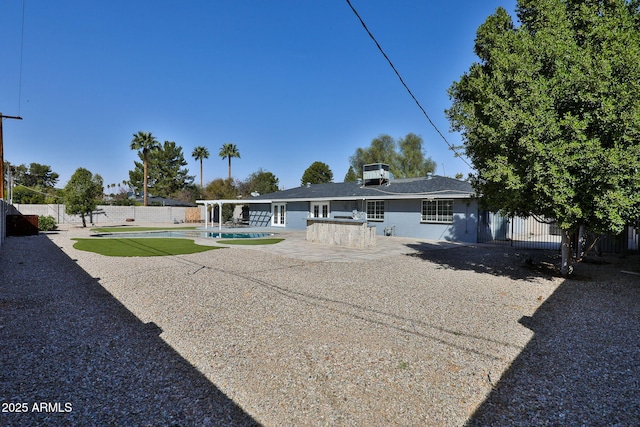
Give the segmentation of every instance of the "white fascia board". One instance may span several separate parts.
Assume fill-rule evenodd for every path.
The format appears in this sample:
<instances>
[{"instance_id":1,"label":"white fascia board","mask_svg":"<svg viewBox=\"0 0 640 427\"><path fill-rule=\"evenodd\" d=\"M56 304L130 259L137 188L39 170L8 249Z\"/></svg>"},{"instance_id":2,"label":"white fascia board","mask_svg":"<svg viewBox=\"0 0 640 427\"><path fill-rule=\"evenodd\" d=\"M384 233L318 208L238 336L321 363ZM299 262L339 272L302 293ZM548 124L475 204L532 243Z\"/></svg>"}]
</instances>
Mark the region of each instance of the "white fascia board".
<instances>
[{"instance_id":1,"label":"white fascia board","mask_svg":"<svg viewBox=\"0 0 640 427\"><path fill-rule=\"evenodd\" d=\"M214 199L210 200L196 200L196 204L216 204L220 203L225 204L241 204L262 203L267 203L267 204L272 202L272 200L263 200L241 199Z\"/></svg>"},{"instance_id":2,"label":"white fascia board","mask_svg":"<svg viewBox=\"0 0 640 427\"><path fill-rule=\"evenodd\" d=\"M237 204L262 204L294 202L318 202L339 201L362 200L389 200L400 199L404 200L409 199L426 199L430 198L435 199L469 199L474 197L476 193L456 193L435 192L431 193L411 194L391 194L369 195L365 196L359 195L335 197L299 198L287 198L257 199L238 199L216 200L195 200L199 204L210 203Z\"/></svg>"},{"instance_id":3,"label":"white fascia board","mask_svg":"<svg viewBox=\"0 0 640 427\"><path fill-rule=\"evenodd\" d=\"M458 193L453 193L449 194L445 193L426 193L418 195L414 194L408 195L387 195L353 196L310 198L285 198L279 199L275 198L270 200L258 201L254 201L251 203L271 203L276 202L280 203L289 202L316 202L339 201L362 200L382 200L415 199L417 200L429 198L438 199L469 199L475 196L473 193L466 193L462 194Z\"/></svg>"}]
</instances>

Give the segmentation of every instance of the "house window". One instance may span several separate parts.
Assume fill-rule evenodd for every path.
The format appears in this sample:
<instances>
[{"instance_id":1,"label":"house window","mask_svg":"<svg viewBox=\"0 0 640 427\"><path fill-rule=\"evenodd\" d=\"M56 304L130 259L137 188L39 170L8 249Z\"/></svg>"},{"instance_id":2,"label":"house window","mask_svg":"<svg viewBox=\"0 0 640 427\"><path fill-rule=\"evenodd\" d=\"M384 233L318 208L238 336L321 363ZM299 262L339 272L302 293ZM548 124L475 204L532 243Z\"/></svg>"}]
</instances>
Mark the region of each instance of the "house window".
<instances>
[{"instance_id":1,"label":"house window","mask_svg":"<svg viewBox=\"0 0 640 427\"><path fill-rule=\"evenodd\" d=\"M424 222L451 223L453 222L453 200L423 200L422 205L421 220Z\"/></svg>"},{"instance_id":2,"label":"house window","mask_svg":"<svg viewBox=\"0 0 640 427\"><path fill-rule=\"evenodd\" d=\"M316 218L328 218L330 213L329 208L329 203L327 202L322 202L320 203L311 203L311 208L310 213L311 217Z\"/></svg>"},{"instance_id":3,"label":"house window","mask_svg":"<svg viewBox=\"0 0 640 427\"><path fill-rule=\"evenodd\" d=\"M375 221L384 221L384 201L378 200L380 201L367 201L366 209L367 215L367 219Z\"/></svg>"}]
</instances>

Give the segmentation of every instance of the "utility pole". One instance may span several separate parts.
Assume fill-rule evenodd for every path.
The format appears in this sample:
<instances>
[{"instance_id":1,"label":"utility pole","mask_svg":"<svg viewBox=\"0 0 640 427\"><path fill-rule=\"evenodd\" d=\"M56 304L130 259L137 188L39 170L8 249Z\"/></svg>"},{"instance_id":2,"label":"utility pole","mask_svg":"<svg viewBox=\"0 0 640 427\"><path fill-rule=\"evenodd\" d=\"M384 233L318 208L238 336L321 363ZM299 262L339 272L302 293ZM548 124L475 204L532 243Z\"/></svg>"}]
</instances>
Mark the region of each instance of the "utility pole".
<instances>
[{"instance_id":1,"label":"utility pole","mask_svg":"<svg viewBox=\"0 0 640 427\"><path fill-rule=\"evenodd\" d=\"M4 167L3 144L3 133L2 122L4 118L22 120L22 117L18 116L4 116L0 111L0 200L4 200Z\"/></svg>"}]
</instances>

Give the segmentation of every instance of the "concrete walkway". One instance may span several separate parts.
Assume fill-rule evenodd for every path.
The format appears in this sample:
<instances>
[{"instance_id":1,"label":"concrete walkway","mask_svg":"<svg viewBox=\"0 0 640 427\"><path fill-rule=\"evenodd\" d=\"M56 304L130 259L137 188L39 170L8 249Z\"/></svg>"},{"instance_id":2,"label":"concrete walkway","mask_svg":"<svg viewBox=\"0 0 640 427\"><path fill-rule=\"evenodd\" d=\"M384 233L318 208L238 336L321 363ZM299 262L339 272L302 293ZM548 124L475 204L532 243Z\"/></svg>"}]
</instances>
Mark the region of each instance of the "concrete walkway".
<instances>
[{"instance_id":1,"label":"concrete walkway","mask_svg":"<svg viewBox=\"0 0 640 427\"><path fill-rule=\"evenodd\" d=\"M286 240L274 245L265 245L249 246L237 245L236 247L251 250L256 250L298 259L315 262L348 262L381 259L389 256L415 253L426 250L439 250L465 246L470 244L424 240L412 238L377 236L376 247L368 248L360 248L310 242L306 241L306 231L285 231L270 229L268 231L276 234L272 237L282 238ZM223 232L252 232L265 230L247 229L223 229ZM211 244L210 239L197 239L196 242L200 244Z\"/></svg>"}]
</instances>

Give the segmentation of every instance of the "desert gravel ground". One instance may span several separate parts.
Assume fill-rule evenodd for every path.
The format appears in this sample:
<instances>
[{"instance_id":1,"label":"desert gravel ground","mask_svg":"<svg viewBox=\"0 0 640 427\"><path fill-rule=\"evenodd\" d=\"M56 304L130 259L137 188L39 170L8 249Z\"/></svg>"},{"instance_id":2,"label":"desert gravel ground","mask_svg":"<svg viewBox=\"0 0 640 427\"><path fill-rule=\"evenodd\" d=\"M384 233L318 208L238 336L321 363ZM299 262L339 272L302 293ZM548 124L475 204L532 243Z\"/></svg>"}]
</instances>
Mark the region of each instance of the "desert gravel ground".
<instances>
[{"instance_id":1,"label":"desert gravel ground","mask_svg":"<svg viewBox=\"0 0 640 427\"><path fill-rule=\"evenodd\" d=\"M576 277L566 281L555 274L556 253L541 251L526 252L498 246L448 246L409 244L397 238L398 250L384 256L320 260L304 254L331 252L331 248L290 239L272 247L232 247L184 256L144 258L116 258L75 250L70 237L87 235L87 230L71 228L53 234L6 239L0 251L0 400L5 410L0 415L0 426L63 425L202 426L206 425L327 426L594 425L638 425L640 421L640 280L637 256L611 256L577 266ZM26 412L16 413L17 404L27 403Z\"/></svg>"}]
</instances>

